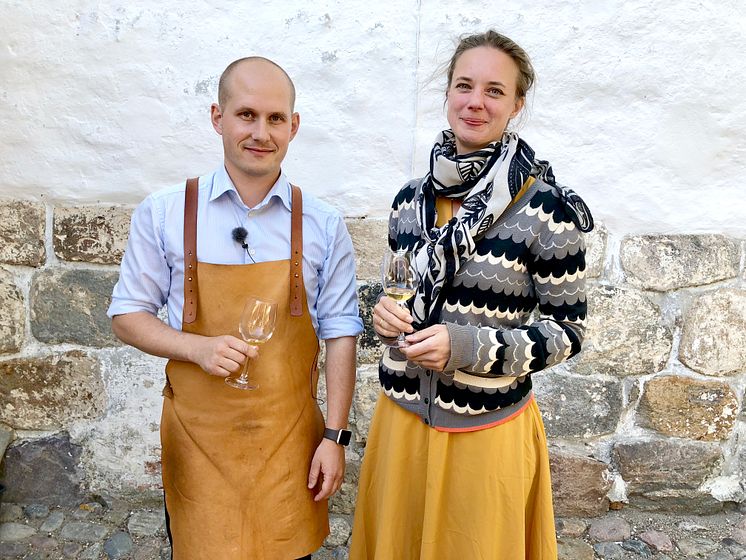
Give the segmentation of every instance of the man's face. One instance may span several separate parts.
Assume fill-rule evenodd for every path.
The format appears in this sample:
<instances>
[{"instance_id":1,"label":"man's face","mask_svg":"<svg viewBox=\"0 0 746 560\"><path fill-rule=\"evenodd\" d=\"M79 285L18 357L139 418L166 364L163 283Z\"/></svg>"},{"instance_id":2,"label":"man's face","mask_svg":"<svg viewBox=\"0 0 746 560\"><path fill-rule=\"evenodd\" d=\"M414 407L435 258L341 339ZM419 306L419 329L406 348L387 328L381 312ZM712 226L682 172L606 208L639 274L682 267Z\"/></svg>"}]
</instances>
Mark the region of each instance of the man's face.
<instances>
[{"instance_id":1,"label":"man's face","mask_svg":"<svg viewBox=\"0 0 746 560\"><path fill-rule=\"evenodd\" d=\"M213 103L211 110L212 122L216 132L222 136L226 169L236 186L247 184L255 185L257 181L266 181L272 184L280 174L281 163L287 152L289 142L294 138L299 126L299 115L292 112L290 84L282 72L271 64L261 61L252 61L239 65L229 76L226 100L222 107Z\"/></svg>"}]
</instances>

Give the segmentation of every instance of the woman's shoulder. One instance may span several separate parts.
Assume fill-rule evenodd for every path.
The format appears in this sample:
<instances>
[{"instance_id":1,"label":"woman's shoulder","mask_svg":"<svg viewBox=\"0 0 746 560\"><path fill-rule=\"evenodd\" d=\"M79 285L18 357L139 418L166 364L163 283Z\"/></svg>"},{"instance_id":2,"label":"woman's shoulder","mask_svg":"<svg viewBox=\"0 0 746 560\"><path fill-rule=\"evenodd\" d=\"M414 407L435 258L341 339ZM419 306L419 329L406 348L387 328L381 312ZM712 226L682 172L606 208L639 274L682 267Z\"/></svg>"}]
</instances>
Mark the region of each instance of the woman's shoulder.
<instances>
[{"instance_id":1,"label":"woman's shoulder","mask_svg":"<svg viewBox=\"0 0 746 560\"><path fill-rule=\"evenodd\" d=\"M572 221L581 232L590 232L594 226L594 222L590 209L581 197L571 189L560 184L550 183L537 179L527 193L530 205L537 208L541 206L544 213L553 215L560 219Z\"/></svg>"},{"instance_id":2,"label":"woman's shoulder","mask_svg":"<svg viewBox=\"0 0 746 560\"><path fill-rule=\"evenodd\" d=\"M407 205L412 203L426 178L425 176L420 178L415 178L410 180L406 183L400 189L394 198L392 205L395 208L403 205Z\"/></svg>"}]
</instances>

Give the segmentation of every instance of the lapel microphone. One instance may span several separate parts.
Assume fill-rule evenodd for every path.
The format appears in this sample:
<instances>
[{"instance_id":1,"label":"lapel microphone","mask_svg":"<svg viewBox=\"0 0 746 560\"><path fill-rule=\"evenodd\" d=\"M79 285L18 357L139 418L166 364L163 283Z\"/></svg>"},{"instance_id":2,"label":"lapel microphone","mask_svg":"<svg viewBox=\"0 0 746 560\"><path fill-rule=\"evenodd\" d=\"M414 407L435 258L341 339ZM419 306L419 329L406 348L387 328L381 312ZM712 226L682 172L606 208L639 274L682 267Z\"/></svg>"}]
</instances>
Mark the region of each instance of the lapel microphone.
<instances>
[{"instance_id":1,"label":"lapel microphone","mask_svg":"<svg viewBox=\"0 0 746 560\"><path fill-rule=\"evenodd\" d=\"M248 245L246 242L246 240L248 233L246 229L242 227L237 227L232 230L232 239L241 245L243 249L248 249Z\"/></svg>"},{"instance_id":2,"label":"lapel microphone","mask_svg":"<svg viewBox=\"0 0 746 560\"><path fill-rule=\"evenodd\" d=\"M242 227L236 227L231 231L232 238L235 242L239 243L246 252L250 259L251 259L252 263L256 263L253 257L249 251L249 247L246 241L248 234L247 230Z\"/></svg>"}]
</instances>

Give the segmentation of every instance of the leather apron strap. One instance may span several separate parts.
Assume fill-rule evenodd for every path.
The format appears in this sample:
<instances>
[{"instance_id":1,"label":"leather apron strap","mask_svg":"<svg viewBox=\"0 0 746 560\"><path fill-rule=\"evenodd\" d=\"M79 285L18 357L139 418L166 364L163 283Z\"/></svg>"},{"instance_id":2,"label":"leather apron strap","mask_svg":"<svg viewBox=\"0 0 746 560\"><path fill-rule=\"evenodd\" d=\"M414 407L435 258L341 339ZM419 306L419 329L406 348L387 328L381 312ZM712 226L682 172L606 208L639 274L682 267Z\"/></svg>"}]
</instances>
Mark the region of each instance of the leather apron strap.
<instances>
[{"instance_id":1,"label":"leather apron strap","mask_svg":"<svg viewBox=\"0 0 746 560\"><path fill-rule=\"evenodd\" d=\"M290 280L290 314L294 317L302 316L304 307L302 297L304 289L302 265L302 249L303 245L302 226L302 193L299 187L292 185L291 218L291 245L290 268L291 277Z\"/></svg>"},{"instance_id":2,"label":"leather apron strap","mask_svg":"<svg viewBox=\"0 0 746 560\"><path fill-rule=\"evenodd\" d=\"M191 178L186 181L184 216L184 296L183 323L192 323L196 320L197 302L197 258L196 251L197 229L198 183L198 178Z\"/></svg>"},{"instance_id":3,"label":"leather apron strap","mask_svg":"<svg viewBox=\"0 0 746 560\"><path fill-rule=\"evenodd\" d=\"M197 220L198 198L198 178L191 178L186 181L184 215L184 298L183 323L192 323L196 320L198 303L197 288ZM296 318L303 315L303 297L304 285L302 267L302 250L303 246L302 225L302 197L301 188L292 184L291 212L290 299L290 315Z\"/></svg>"}]
</instances>

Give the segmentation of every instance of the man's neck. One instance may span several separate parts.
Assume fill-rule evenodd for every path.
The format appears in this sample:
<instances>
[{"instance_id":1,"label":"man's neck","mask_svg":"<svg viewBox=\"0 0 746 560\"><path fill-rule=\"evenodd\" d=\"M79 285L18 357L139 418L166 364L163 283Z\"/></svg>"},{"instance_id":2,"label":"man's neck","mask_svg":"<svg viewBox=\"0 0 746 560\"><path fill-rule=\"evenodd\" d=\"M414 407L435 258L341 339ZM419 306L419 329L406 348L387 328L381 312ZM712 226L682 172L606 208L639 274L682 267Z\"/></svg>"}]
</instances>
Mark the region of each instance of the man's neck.
<instances>
[{"instance_id":1,"label":"man's neck","mask_svg":"<svg viewBox=\"0 0 746 560\"><path fill-rule=\"evenodd\" d=\"M238 193L241 199L247 207L252 208L258 205L265 198L276 182L280 175L279 173L274 178L256 177L249 177L235 173L226 168L226 170Z\"/></svg>"}]
</instances>

